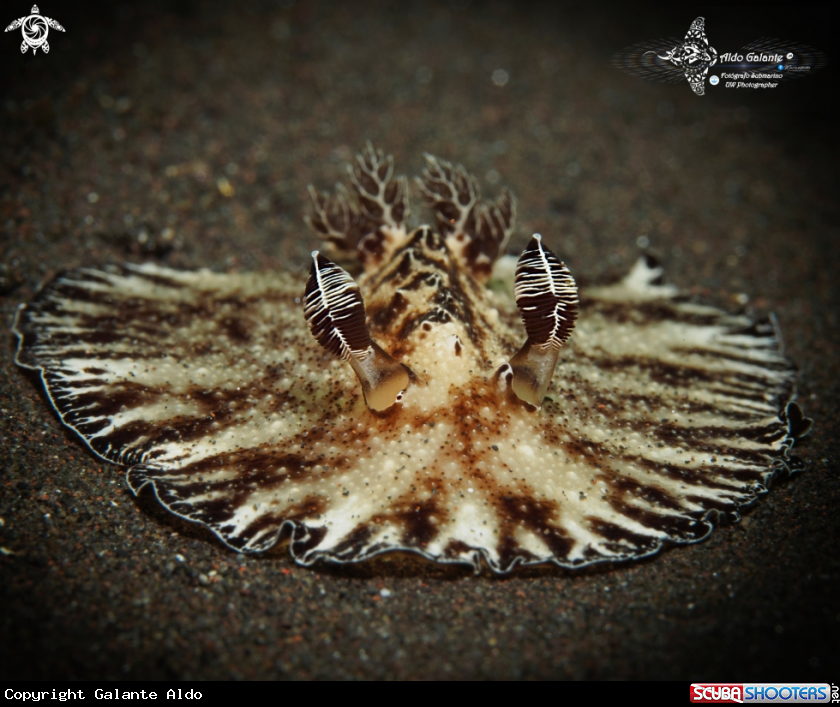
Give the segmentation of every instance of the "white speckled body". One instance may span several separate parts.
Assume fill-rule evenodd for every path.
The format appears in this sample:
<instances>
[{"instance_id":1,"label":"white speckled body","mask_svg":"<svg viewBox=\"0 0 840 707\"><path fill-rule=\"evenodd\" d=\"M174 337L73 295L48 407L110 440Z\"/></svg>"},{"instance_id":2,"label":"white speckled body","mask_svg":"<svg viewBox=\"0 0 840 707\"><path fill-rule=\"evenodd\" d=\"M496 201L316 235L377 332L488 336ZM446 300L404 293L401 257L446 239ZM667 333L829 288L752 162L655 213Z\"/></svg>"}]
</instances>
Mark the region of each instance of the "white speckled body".
<instances>
[{"instance_id":1,"label":"white speckled body","mask_svg":"<svg viewBox=\"0 0 840 707\"><path fill-rule=\"evenodd\" d=\"M304 275L183 273L152 265L75 270L59 277L17 315L18 364L40 370L56 410L99 456L126 466L133 491L152 483L160 501L175 514L208 525L229 547L257 552L275 545L284 527L291 527L291 551L299 562L360 560L385 551L406 549L437 561L478 563L482 556L494 571L506 572L519 563L553 562L568 567L649 555L668 542L692 542L706 537L718 512L732 514L755 499L779 467L796 468L788 454L795 435L784 412L793 390L793 373L779 349L774 327L687 301L675 288L657 284L661 271L642 259L620 284L581 291L579 323L560 357L548 395L538 411L513 395L503 367L526 338L512 296L489 290L468 263L456 237L423 226L410 234L394 225L359 281L373 340L412 372L403 399L382 413L369 410L349 364L330 357L309 334L301 305Z\"/></svg>"}]
</instances>

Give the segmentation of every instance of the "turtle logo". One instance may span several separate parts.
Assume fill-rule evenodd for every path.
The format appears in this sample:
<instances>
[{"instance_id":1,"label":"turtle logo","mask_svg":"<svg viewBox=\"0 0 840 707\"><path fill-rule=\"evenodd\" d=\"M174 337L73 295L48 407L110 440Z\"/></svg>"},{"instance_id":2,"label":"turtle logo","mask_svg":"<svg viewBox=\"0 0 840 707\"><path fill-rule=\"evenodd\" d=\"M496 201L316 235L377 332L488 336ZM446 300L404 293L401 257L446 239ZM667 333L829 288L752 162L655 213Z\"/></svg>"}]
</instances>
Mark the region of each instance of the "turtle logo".
<instances>
[{"instance_id":1,"label":"turtle logo","mask_svg":"<svg viewBox=\"0 0 840 707\"><path fill-rule=\"evenodd\" d=\"M664 54L657 57L669 61L675 66L683 70L686 78L695 94L704 95L704 80L710 67L717 63L718 55L716 50L710 46L704 30L704 17L698 17L693 22L683 42Z\"/></svg>"},{"instance_id":2,"label":"turtle logo","mask_svg":"<svg viewBox=\"0 0 840 707\"><path fill-rule=\"evenodd\" d=\"M50 49L47 39L49 28L64 32L64 28L57 22L50 18L42 16L37 5L33 5L30 15L13 21L4 31L8 32L22 27L23 41L21 45L21 52L26 53L27 49L31 47L33 51L33 55L37 53L37 49L41 48L46 55Z\"/></svg>"}]
</instances>

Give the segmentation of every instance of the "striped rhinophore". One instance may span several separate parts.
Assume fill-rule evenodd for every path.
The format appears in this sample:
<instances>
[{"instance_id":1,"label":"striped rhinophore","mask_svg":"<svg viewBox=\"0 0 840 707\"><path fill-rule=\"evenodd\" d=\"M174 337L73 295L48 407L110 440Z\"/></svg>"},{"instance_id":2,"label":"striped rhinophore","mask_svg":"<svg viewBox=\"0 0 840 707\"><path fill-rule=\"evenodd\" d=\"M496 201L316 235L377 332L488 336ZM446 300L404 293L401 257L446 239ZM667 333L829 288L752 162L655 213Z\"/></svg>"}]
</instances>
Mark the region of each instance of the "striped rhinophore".
<instances>
[{"instance_id":1,"label":"striped rhinophore","mask_svg":"<svg viewBox=\"0 0 840 707\"><path fill-rule=\"evenodd\" d=\"M546 347L558 348L566 342L572 333L578 312L577 286L567 267L549 250L542 243L541 234L534 234L533 238L520 257L516 267L514 285L514 297L520 312L527 335L533 344Z\"/></svg>"},{"instance_id":2,"label":"striped rhinophore","mask_svg":"<svg viewBox=\"0 0 840 707\"><path fill-rule=\"evenodd\" d=\"M795 376L773 319L757 320L698 302L662 280L662 268L644 256L619 283L576 290L570 274L539 237L529 242L515 277L510 259L492 252L513 228L514 199L501 198L493 230L482 225L492 206L471 197L471 177L442 161L430 161L427 189L438 195L437 221L456 201L468 214L450 212L458 231L421 226L410 233L399 220L409 209L406 183L393 176L392 161L369 147L340 203L315 191L313 227L343 257L356 252L363 268L356 281L324 256L315 255L308 283L305 273L235 274L181 272L153 264L77 268L57 276L16 314L17 364L39 371L54 409L97 455L125 468L133 492L149 486L170 512L210 527L227 546L246 553L267 550L288 532L291 553L299 563L359 561L392 550L410 551L437 562L469 563L505 573L517 565L550 562L568 568L647 557L669 543L694 543L758 498L776 474L802 468L790 448L812 425L793 401ZM514 360L523 343L556 354L545 392L517 393Z\"/></svg>"},{"instance_id":3,"label":"striped rhinophore","mask_svg":"<svg viewBox=\"0 0 840 707\"><path fill-rule=\"evenodd\" d=\"M349 363L359 379L367 405L372 410L378 412L386 410L402 399L403 394L409 383L409 371L372 340L367 326L363 301L358 287L352 277L337 265L314 250L310 274L306 284L304 298L304 314L312 334L321 346L334 355Z\"/></svg>"},{"instance_id":4,"label":"striped rhinophore","mask_svg":"<svg viewBox=\"0 0 840 707\"><path fill-rule=\"evenodd\" d=\"M310 274L306 284L304 296L304 314L311 332L320 345L334 355L346 361L353 357L364 359L372 352L372 342L366 321L363 301L357 284L347 272L315 250Z\"/></svg>"},{"instance_id":5,"label":"striped rhinophore","mask_svg":"<svg viewBox=\"0 0 840 707\"><path fill-rule=\"evenodd\" d=\"M560 348L569 338L574 327L578 312L577 286L566 266L544 245L540 234L535 234L517 262L514 281L514 297L525 327L527 338L523 346L510 360L511 387L519 399L539 409L545 398L556 367Z\"/></svg>"}]
</instances>

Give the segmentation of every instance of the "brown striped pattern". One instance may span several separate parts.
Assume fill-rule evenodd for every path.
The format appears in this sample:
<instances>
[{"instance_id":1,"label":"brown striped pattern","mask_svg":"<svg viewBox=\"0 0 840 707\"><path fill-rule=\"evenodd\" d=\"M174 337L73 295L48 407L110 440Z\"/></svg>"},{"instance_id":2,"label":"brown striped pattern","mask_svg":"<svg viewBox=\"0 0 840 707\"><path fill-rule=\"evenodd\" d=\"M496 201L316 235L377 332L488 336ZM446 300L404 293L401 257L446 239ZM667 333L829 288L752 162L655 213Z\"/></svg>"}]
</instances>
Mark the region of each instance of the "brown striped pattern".
<instances>
[{"instance_id":1,"label":"brown striped pattern","mask_svg":"<svg viewBox=\"0 0 840 707\"><path fill-rule=\"evenodd\" d=\"M810 423L790 401L794 377L771 326L688 301L672 288L654 284L660 272L643 261L618 285L581 291L580 317L574 335L563 349L546 401L536 414L520 403L495 373L525 339L512 297L490 292L459 264L442 237L425 226L410 234L384 266L359 281L373 333L416 376L401 402L385 413L370 413L350 367L326 355L309 333L301 304L304 278L290 275L183 273L151 265L74 270L55 279L17 316L18 364L40 371L55 409L98 455L124 466L133 491L151 483L161 502L176 515L208 525L230 548L257 552L273 546L285 525L291 529L290 551L300 563L357 561L388 550L409 550L439 562L480 562L501 573L517 565L550 561L568 567L647 556L668 543L694 542L706 536L719 516L736 517L739 508L753 502L780 468L799 468L787 450Z\"/></svg>"}]
</instances>

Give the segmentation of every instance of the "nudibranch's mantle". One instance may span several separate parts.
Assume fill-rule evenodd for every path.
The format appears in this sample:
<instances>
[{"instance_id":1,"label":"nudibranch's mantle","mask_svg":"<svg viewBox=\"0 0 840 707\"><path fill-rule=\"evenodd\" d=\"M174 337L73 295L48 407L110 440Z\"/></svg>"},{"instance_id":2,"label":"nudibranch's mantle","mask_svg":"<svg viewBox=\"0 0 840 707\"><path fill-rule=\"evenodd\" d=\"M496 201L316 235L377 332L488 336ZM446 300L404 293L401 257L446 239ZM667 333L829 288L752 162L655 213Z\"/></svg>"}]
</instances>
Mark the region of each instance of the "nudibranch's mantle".
<instances>
[{"instance_id":1,"label":"nudibranch's mantle","mask_svg":"<svg viewBox=\"0 0 840 707\"><path fill-rule=\"evenodd\" d=\"M461 169L430 157L422 188L439 226L407 232L408 181L394 176L391 160L368 148L354 167L351 189L332 197L312 191L316 210L309 223L341 252L358 254L365 269L355 291L364 303L367 330L361 332L353 281L336 279L320 303L305 293L305 273L263 275L176 271L152 265L77 269L59 276L17 314L18 365L39 370L59 416L100 456L127 467L128 484L135 492L150 484L168 510L211 528L227 545L241 551L263 551L276 543L284 526L291 530L290 552L300 563L358 561L389 550L408 550L438 562L486 563L500 573L520 564L550 562L569 567L649 556L667 543L694 542L708 535L719 512L731 516L761 493L777 471L799 468L789 449L811 426L791 400L794 377L773 325L694 303L661 280L661 269L643 258L619 284L582 290L575 300L566 268L546 255L543 270L522 272L517 295L483 286L514 225L515 202L509 192L490 204L480 200L474 180ZM370 410L349 361L375 344L411 377L400 399L383 410ZM556 368L539 411L511 389L515 359L526 340L559 354ZM531 287L548 281L557 287L552 301ZM576 329L564 346L565 324L577 314ZM551 326L529 320L535 310L553 318ZM344 341L329 338L333 325L344 331ZM328 259L312 262L329 276Z\"/></svg>"}]
</instances>

